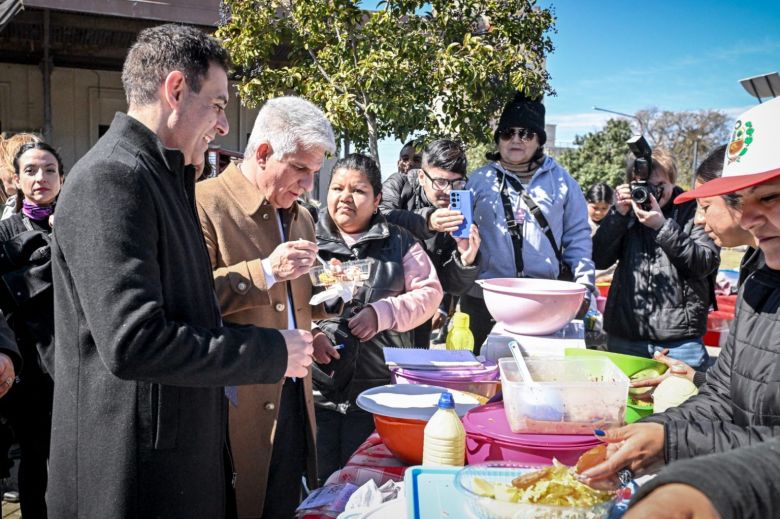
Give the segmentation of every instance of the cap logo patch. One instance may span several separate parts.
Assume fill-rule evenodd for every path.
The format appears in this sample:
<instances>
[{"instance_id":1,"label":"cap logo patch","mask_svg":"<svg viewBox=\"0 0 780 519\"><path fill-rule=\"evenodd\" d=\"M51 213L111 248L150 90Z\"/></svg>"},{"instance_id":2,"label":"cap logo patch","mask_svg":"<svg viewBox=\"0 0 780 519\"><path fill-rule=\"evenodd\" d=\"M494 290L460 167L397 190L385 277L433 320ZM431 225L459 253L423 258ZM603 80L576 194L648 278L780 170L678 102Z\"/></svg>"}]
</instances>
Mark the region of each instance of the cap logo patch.
<instances>
[{"instance_id":1,"label":"cap logo patch","mask_svg":"<svg viewBox=\"0 0 780 519\"><path fill-rule=\"evenodd\" d=\"M751 121L747 121L737 120L735 124L731 139L728 148L728 160L729 164L736 162L740 162L741 158L746 154L753 140L755 130Z\"/></svg>"}]
</instances>

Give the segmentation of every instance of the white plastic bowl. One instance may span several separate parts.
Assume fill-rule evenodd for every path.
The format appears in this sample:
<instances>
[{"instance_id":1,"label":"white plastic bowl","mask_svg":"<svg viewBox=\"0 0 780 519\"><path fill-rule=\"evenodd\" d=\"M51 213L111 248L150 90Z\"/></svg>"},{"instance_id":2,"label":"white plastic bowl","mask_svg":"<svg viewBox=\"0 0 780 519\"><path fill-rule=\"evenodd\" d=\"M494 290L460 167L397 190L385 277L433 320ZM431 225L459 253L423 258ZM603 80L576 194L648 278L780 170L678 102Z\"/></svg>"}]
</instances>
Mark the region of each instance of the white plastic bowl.
<instances>
[{"instance_id":1,"label":"white plastic bowl","mask_svg":"<svg viewBox=\"0 0 780 519\"><path fill-rule=\"evenodd\" d=\"M584 298L587 289L579 284L565 281L525 278L495 278L476 281L482 287L486 305L493 318L500 322L508 332L524 335L550 335L561 329L574 318Z\"/></svg>"}]
</instances>

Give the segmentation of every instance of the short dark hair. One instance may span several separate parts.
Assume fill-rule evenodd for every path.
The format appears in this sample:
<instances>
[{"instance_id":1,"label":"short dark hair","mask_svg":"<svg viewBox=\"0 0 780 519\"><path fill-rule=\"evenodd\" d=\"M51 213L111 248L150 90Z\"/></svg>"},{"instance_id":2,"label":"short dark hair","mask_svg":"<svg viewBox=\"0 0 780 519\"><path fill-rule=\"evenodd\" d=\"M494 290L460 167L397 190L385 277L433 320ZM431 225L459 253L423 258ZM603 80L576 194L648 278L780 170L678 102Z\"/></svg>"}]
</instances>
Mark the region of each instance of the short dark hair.
<instances>
[{"instance_id":1,"label":"short dark hair","mask_svg":"<svg viewBox=\"0 0 780 519\"><path fill-rule=\"evenodd\" d=\"M723 171L727 145L725 144L714 149L698 166L695 173L695 180L704 183L721 177ZM721 196L728 206L733 207L739 207L741 200L740 196L735 193L728 193Z\"/></svg>"},{"instance_id":2,"label":"short dark hair","mask_svg":"<svg viewBox=\"0 0 780 519\"><path fill-rule=\"evenodd\" d=\"M128 104L144 106L156 102L158 89L170 72L178 70L184 74L187 85L196 93L200 92L202 81L208 73L209 67L213 63L222 68L227 72L229 68L229 58L227 50L213 37L191 26L172 24L167 24L145 29L140 32L136 41L130 48L122 70L122 81Z\"/></svg>"},{"instance_id":3,"label":"short dark hair","mask_svg":"<svg viewBox=\"0 0 780 519\"><path fill-rule=\"evenodd\" d=\"M611 205L613 202L613 191L611 187L605 183L601 182L593 185L587 190L585 197L588 203L606 203Z\"/></svg>"},{"instance_id":4,"label":"short dark hair","mask_svg":"<svg viewBox=\"0 0 780 519\"><path fill-rule=\"evenodd\" d=\"M353 153L339 160L334 164L330 179L331 183L333 178L333 173L340 169L351 169L359 171L367 177L372 188L374 197L382 192L382 188L381 173L377 164L372 158L362 154Z\"/></svg>"},{"instance_id":5,"label":"short dark hair","mask_svg":"<svg viewBox=\"0 0 780 519\"><path fill-rule=\"evenodd\" d=\"M427 166L434 167L465 176L467 171L467 158L462 143L447 139L440 139L432 142L425 147L422 157L422 164Z\"/></svg>"}]
</instances>

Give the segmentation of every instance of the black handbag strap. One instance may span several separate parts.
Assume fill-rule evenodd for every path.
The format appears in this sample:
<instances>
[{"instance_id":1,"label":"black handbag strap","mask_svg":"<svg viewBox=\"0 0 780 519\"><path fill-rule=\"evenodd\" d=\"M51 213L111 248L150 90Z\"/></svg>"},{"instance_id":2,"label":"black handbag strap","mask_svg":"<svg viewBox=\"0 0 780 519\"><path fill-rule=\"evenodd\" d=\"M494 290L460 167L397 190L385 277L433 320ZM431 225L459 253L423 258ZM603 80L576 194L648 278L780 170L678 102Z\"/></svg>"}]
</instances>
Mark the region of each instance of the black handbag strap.
<instances>
[{"instance_id":1,"label":"black handbag strap","mask_svg":"<svg viewBox=\"0 0 780 519\"><path fill-rule=\"evenodd\" d=\"M507 218L507 224L509 227L509 219L511 214L513 222L515 220L512 211L507 189L507 184L511 184L512 188L519 193L531 213L538 223L552 246L558 262L560 271L564 271L564 264L561 251L557 244L553 233L542 211L525 190L520 182L514 178L497 169L496 170L503 178L501 193L502 201Z\"/></svg>"},{"instance_id":2,"label":"black handbag strap","mask_svg":"<svg viewBox=\"0 0 780 519\"><path fill-rule=\"evenodd\" d=\"M516 273L517 277L524 277L524 264L522 252L523 246L523 233L522 233L524 222L518 222L515 217L515 214L512 208L507 186L508 182L504 181L501 184L501 199L505 214L506 224L512 243L516 268ZM506 178L509 178L501 172L496 170ZM521 191L522 193L522 186L520 186Z\"/></svg>"}]
</instances>

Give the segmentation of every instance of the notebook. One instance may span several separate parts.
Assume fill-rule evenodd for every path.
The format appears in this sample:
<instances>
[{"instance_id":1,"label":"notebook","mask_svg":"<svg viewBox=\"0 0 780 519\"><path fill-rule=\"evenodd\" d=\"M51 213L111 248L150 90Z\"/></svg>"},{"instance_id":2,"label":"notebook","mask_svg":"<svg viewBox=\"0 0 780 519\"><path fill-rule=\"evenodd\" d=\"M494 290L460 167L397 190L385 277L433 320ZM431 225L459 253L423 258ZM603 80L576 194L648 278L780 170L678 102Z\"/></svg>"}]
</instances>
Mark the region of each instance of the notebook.
<instances>
[{"instance_id":1,"label":"notebook","mask_svg":"<svg viewBox=\"0 0 780 519\"><path fill-rule=\"evenodd\" d=\"M449 368L479 368L484 367L470 350L440 350L416 348L404 348L384 347L384 353L386 364L390 367L425 370L425 369L438 370Z\"/></svg>"}]
</instances>

